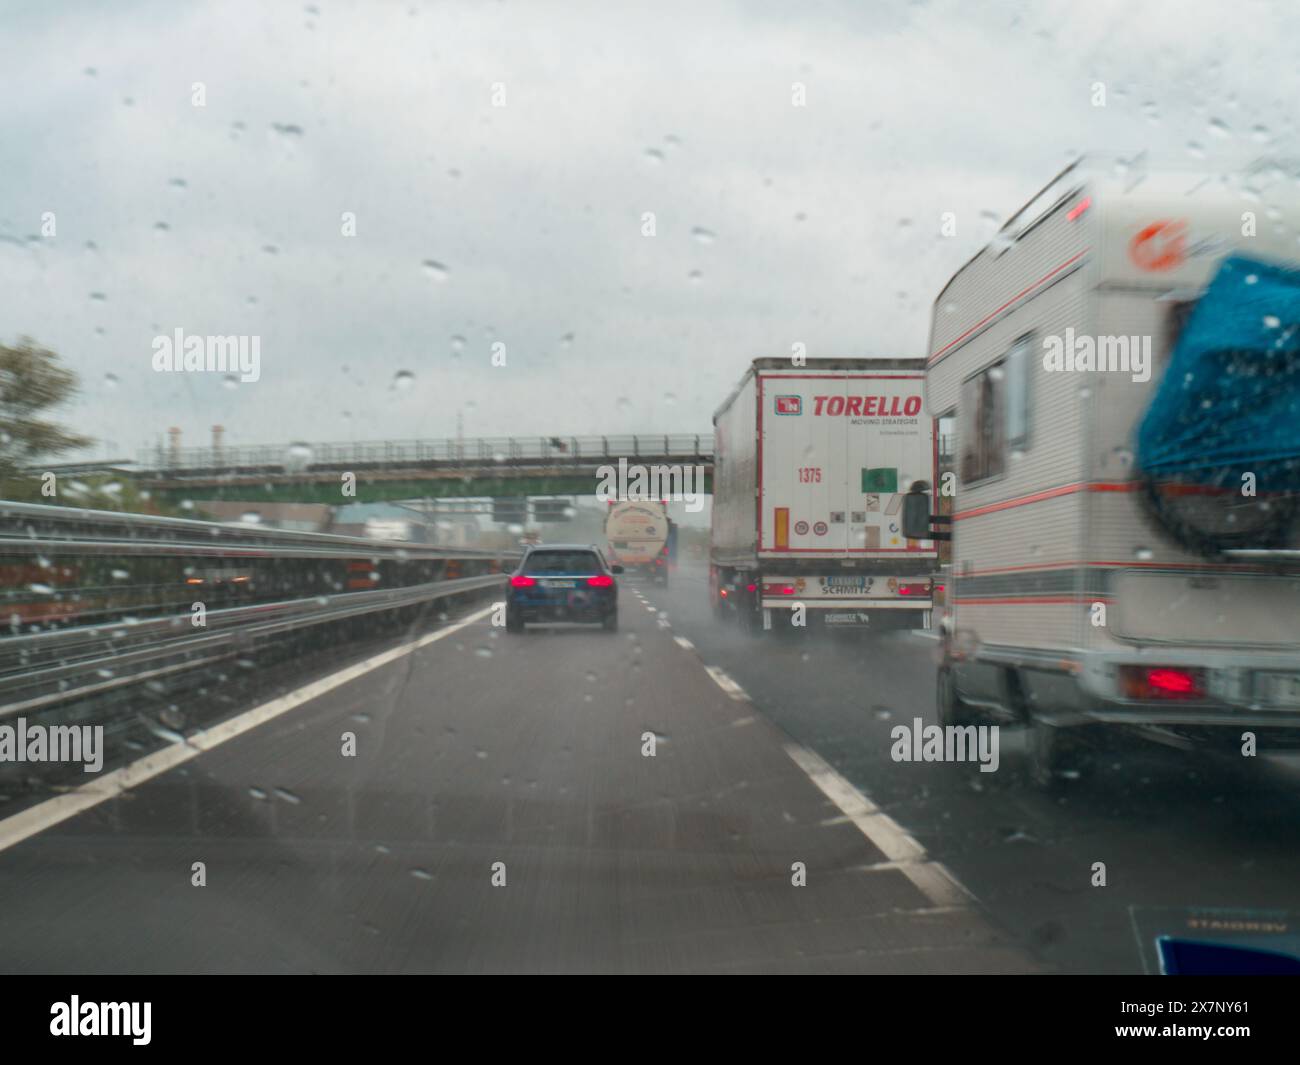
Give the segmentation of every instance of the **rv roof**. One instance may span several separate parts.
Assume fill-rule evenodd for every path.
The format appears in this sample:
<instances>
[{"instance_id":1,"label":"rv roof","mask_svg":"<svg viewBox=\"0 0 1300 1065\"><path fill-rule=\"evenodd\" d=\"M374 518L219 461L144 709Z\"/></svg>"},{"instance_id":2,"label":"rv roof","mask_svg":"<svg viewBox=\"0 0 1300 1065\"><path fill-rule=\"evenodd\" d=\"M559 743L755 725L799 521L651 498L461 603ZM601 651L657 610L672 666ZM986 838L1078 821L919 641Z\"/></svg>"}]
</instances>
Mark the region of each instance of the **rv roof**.
<instances>
[{"instance_id":1,"label":"rv roof","mask_svg":"<svg viewBox=\"0 0 1300 1065\"><path fill-rule=\"evenodd\" d=\"M1226 166L1222 159L1213 162L1149 156L1144 150L1127 156L1118 152L1097 151L1080 156L1063 169L1006 220L995 236L956 271L936 297L936 306L957 278L989 250L1002 250L1016 241L1065 197L1084 187L1122 193L1148 191L1147 181L1154 176L1163 184L1175 178L1186 177L1188 183L1177 194L1188 195L1204 187L1217 183L1230 191L1234 177L1240 182L1240 192L1258 195L1271 183L1282 180L1300 180L1300 160L1281 157L1267 157L1236 161ZM1261 178L1264 183L1249 181L1253 176Z\"/></svg>"}]
</instances>

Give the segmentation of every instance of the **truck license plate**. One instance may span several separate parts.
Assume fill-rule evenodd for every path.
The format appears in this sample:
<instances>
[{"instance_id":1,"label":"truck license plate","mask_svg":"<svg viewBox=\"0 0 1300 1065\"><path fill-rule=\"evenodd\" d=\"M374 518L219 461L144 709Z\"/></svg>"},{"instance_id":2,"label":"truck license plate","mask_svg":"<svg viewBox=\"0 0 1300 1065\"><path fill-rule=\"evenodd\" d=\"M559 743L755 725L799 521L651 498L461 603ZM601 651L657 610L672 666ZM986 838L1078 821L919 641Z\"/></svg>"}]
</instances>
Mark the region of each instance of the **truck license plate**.
<instances>
[{"instance_id":1,"label":"truck license plate","mask_svg":"<svg viewBox=\"0 0 1300 1065\"><path fill-rule=\"evenodd\" d=\"M1292 707L1300 707L1300 673L1265 673L1257 673L1257 690L1262 701L1275 706Z\"/></svg>"}]
</instances>

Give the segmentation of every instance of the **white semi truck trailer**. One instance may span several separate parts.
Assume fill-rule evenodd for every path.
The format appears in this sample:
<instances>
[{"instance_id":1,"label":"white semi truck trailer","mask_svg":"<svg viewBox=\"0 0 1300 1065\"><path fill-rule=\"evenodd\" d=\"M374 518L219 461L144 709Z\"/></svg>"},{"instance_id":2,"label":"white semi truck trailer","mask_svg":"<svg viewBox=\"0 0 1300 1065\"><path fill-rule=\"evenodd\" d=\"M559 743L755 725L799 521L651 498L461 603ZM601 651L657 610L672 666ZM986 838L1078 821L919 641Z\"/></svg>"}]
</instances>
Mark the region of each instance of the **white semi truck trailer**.
<instances>
[{"instance_id":1,"label":"white semi truck trailer","mask_svg":"<svg viewBox=\"0 0 1300 1065\"><path fill-rule=\"evenodd\" d=\"M876 630L929 627L938 557L933 539L907 539L901 529L903 496L917 480L935 485L937 435L923 403L924 359L808 359L796 367L790 359L756 359L714 416L715 441L709 594L719 617L735 617L750 630L805 626L854 627Z\"/></svg>"}]
</instances>

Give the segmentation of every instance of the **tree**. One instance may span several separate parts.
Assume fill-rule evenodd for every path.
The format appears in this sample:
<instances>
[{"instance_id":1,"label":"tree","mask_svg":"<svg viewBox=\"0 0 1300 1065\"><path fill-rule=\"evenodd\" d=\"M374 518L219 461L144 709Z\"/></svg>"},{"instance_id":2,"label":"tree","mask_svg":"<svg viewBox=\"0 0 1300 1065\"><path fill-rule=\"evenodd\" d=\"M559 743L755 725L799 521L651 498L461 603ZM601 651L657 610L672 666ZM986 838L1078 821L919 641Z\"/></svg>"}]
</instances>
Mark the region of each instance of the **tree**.
<instances>
[{"instance_id":1,"label":"tree","mask_svg":"<svg viewBox=\"0 0 1300 1065\"><path fill-rule=\"evenodd\" d=\"M78 382L75 372L61 365L56 354L39 346L31 338L21 337L15 346L0 345L0 497L31 497L38 486L26 472L35 463L68 451L89 446L93 439L69 431L42 416L46 412L65 403L76 394Z\"/></svg>"}]
</instances>

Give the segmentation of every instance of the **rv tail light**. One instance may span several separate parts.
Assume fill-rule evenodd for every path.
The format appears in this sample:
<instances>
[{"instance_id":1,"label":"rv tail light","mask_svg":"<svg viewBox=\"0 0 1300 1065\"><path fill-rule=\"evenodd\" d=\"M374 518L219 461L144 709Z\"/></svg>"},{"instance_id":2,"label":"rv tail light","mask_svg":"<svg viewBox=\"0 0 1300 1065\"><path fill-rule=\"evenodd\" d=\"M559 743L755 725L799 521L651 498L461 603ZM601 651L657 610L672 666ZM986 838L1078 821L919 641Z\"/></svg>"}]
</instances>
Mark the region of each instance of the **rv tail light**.
<instances>
[{"instance_id":1,"label":"rv tail light","mask_svg":"<svg viewBox=\"0 0 1300 1065\"><path fill-rule=\"evenodd\" d=\"M524 575L516 575L511 577L511 586L517 588L531 587L536 583L534 578Z\"/></svg>"},{"instance_id":2,"label":"rv tail light","mask_svg":"<svg viewBox=\"0 0 1300 1065\"><path fill-rule=\"evenodd\" d=\"M764 595L775 595L790 596L795 594L795 588L793 584L786 583L778 584L768 584L766 583L762 585Z\"/></svg>"},{"instance_id":3,"label":"rv tail light","mask_svg":"<svg viewBox=\"0 0 1300 1065\"><path fill-rule=\"evenodd\" d=\"M916 583L902 584L898 586L897 591L899 595L908 596L927 596L930 591L930 585L927 581L926 583Z\"/></svg>"},{"instance_id":4,"label":"rv tail light","mask_svg":"<svg viewBox=\"0 0 1300 1065\"><path fill-rule=\"evenodd\" d=\"M587 580L587 584L592 587L597 587L604 588L613 586L614 580L612 576L602 574L589 577Z\"/></svg>"},{"instance_id":5,"label":"rv tail light","mask_svg":"<svg viewBox=\"0 0 1300 1065\"><path fill-rule=\"evenodd\" d=\"M1134 699L1200 699L1206 697L1204 670L1173 667L1122 666L1121 671L1121 688L1126 697Z\"/></svg>"}]
</instances>

